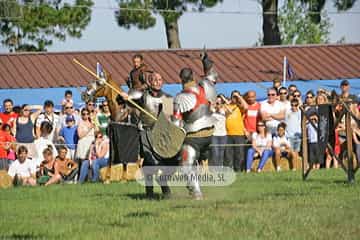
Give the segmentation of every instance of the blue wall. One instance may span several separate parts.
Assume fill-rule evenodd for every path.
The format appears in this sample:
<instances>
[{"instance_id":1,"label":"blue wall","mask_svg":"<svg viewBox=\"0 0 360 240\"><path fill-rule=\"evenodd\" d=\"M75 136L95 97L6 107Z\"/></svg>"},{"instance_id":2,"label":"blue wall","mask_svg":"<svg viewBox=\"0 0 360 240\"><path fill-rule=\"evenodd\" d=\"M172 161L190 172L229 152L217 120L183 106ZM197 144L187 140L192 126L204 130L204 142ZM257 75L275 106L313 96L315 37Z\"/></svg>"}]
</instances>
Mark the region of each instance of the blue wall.
<instances>
[{"instance_id":1,"label":"blue wall","mask_svg":"<svg viewBox=\"0 0 360 240\"><path fill-rule=\"evenodd\" d=\"M70 89L73 93L73 97L77 107L81 106L83 104L80 97L80 91L76 88L42 88L40 89L0 89L0 105L2 105L2 101L7 98L11 98L14 102L15 105L20 105L25 103L30 104L43 104L44 100L50 99L54 101L55 105L59 106L64 95L65 90ZM254 90L257 92L257 96L259 100L266 98L266 88L270 87L273 83L269 82L262 82L260 83L220 83L216 85L218 93L222 93L229 97L231 91L236 89L243 93L249 90ZM315 92L319 88L324 88L328 90L333 90L334 88L337 92L341 92L339 87L341 80L322 80L300 81L288 81L286 85L295 84L304 95L307 90L314 90ZM174 95L182 90L180 84L166 84L164 87L164 91L168 92L169 94ZM360 92L360 79L349 79L351 86L351 92L359 96Z\"/></svg>"}]
</instances>

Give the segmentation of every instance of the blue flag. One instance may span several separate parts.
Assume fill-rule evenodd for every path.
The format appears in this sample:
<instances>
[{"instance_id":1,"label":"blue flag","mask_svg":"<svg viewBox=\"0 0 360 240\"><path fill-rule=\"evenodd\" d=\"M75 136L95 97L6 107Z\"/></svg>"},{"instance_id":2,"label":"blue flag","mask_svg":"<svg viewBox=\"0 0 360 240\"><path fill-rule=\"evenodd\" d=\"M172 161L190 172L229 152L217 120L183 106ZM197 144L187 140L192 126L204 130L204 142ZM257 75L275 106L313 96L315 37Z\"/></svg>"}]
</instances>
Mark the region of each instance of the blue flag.
<instances>
[{"instance_id":1,"label":"blue flag","mask_svg":"<svg viewBox=\"0 0 360 240\"><path fill-rule=\"evenodd\" d=\"M99 62L97 62L96 71L97 76L100 78L104 78L105 74L104 73L103 68Z\"/></svg>"},{"instance_id":2,"label":"blue flag","mask_svg":"<svg viewBox=\"0 0 360 240\"><path fill-rule=\"evenodd\" d=\"M290 65L289 61L286 59L287 76L288 79L293 79L291 78L295 77L295 73L291 66Z\"/></svg>"}]
</instances>

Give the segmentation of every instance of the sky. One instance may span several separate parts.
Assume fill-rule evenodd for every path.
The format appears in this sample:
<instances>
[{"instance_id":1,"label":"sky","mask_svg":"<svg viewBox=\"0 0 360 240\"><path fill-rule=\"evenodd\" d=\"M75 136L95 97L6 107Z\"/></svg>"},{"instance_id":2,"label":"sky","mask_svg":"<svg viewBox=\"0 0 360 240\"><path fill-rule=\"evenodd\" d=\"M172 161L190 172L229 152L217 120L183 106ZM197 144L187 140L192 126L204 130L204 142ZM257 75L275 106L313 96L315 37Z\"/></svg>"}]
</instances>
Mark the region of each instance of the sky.
<instances>
[{"instance_id":1,"label":"sky","mask_svg":"<svg viewBox=\"0 0 360 240\"><path fill-rule=\"evenodd\" d=\"M225 0L215 7L209 9L203 13L186 13L179 19L180 39L182 48L201 48L205 45L209 48L251 47L255 45L262 33L262 23L261 6L257 0ZM114 12L117 5L116 0L94 0L95 5L92 10L92 17L90 22L80 39L69 38L64 42L55 40L53 45L47 48L49 52L58 51L128 50L151 49L163 49L167 48L165 29L161 17L157 16L157 22L156 26L147 30L139 30L135 28L127 30L118 26L115 20ZM327 1L325 8L329 15L332 26L330 37L330 42L335 43L343 37L345 37L345 43L360 43L360 33L358 24L360 23L360 1L357 1L352 9L343 13L337 13L334 5L334 1ZM0 52L9 52L6 48L0 46ZM230 12L241 11L242 14L228 13ZM284 2L280 0L280 5Z\"/></svg>"}]
</instances>

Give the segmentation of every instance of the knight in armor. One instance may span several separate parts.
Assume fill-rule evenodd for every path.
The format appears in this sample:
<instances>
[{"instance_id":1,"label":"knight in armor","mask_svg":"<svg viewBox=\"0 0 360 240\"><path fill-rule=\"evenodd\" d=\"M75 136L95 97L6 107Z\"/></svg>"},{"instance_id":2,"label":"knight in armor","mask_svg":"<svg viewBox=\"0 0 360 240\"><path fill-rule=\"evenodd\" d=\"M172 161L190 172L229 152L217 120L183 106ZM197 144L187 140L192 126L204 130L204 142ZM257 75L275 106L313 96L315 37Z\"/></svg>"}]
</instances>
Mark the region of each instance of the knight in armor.
<instances>
[{"instance_id":1,"label":"knight in armor","mask_svg":"<svg viewBox=\"0 0 360 240\"><path fill-rule=\"evenodd\" d=\"M182 92L177 95L174 100L174 122L185 129L186 133L186 137L180 154L181 156L181 164L185 172L188 176L188 188L193 197L198 200L202 199L202 194L198 180L191 177L195 171L194 166L198 161L208 159L210 150L211 138L214 131L214 124L216 120L212 117L210 109L210 104L215 101L217 96L215 86L216 79L215 77L211 80L206 77L198 82L194 80L192 70L189 68L183 68L180 72L180 76L183 88Z\"/></svg>"},{"instance_id":2,"label":"knight in armor","mask_svg":"<svg viewBox=\"0 0 360 240\"><path fill-rule=\"evenodd\" d=\"M142 91L148 88L148 86L147 79L152 72L149 68L144 62L143 57L141 54L137 54L133 56L133 64L134 68L130 71L129 76L126 82L129 89L133 89Z\"/></svg>"},{"instance_id":3,"label":"knight in armor","mask_svg":"<svg viewBox=\"0 0 360 240\"><path fill-rule=\"evenodd\" d=\"M166 182L160 182L159 178L156 178L157 172L151 171L156 168L147 169L146 166L172 165L176 165L176 158L165 160L154 152L150 138L151 131L156 121L142 112L141 112L139 117L141 122L140 133L140 154L144 159L143 165L144 169L145 186L146 196L150 198L154 197L153 184L153 178L157 181L161 187L164 197L168 197L171 192ZM161 75L158 73L153 73L149 78L149 88L143 91L135 90L129 90L128 97L135 101L154 116L158 117L161 112L165 113L169 118L173 111L173 98L162 90L163 81Z\"/></svg>"}]
</instances>

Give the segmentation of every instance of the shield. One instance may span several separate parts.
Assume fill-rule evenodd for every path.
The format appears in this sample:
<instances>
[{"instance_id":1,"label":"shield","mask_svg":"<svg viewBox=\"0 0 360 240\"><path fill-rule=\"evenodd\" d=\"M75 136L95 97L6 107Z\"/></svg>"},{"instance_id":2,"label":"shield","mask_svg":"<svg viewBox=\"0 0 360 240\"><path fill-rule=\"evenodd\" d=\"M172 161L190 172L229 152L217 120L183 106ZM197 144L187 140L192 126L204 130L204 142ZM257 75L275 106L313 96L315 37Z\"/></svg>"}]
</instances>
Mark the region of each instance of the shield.
<instances>
[{"instance_id":1,"label":"shield","mask_svg":"<svg viewBox=\"0 0 360 240\"><path fill-rule=\"evenodd\" d=\"M186 134L185 130L175 125L167 119L163 112L161 112L158 117L158 118L153 127L149 135L150 145L151 143L152 148L156 154L163 158L171 158L175 156L179 152L185 138Z\"/></svg>"}]
</instances>

